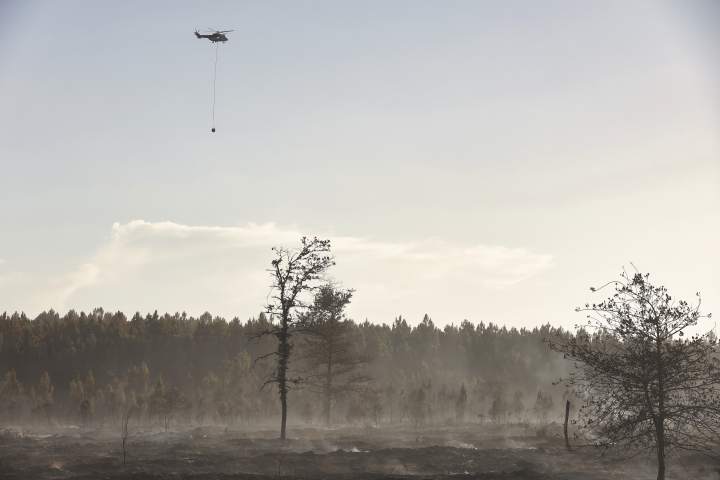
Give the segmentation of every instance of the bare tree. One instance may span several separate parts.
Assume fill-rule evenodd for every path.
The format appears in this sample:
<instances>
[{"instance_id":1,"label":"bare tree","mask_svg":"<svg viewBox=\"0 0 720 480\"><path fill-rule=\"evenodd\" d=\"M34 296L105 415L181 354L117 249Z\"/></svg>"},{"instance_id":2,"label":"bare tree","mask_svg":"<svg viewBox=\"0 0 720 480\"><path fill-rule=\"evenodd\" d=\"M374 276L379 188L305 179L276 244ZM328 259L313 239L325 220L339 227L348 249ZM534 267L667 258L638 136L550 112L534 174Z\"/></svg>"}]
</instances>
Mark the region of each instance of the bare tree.
<instances>
[{"instance_id":1,"label":"bare tree","mask_svg":"<svg viewBox=\"0 0 720 480\"><path fill-rule=\"evenodd\" d=\"M309 240L304 236L301 241L302 246L298 249L289 249L282 247L272 247L277 256L271 263L271 267L268 271L272 279L271 292L265 310L273 319L277 318L279 322L269 324L266 329L249 335L249 340L257 340L266 335L274 336L278 341L276 350L256 359L253 366L261 359L272 356L276 358L276 365L263 384L263 388L272 383L277 383L282 408L281 431L281 440L285 442L287 415L287 395L292 384L298 384L299 378L288 378L288 369L294 345L292 341L293 334L303 329L302 321L296 310L309 306L303 295L314 292L318 287L314 284L319 280L324 280L327 270L335 263L329 255L323 255L330 252L330 240Z\"/></svg>"},{"instance_id":2,"label":"bare tree","mask_svg":"<svg viewBox=\"0 0 720 480\"><path fill-rule=\"evenodd\" d=\"M623 272L621 281L610 282L615 291L614 295L601 303L575 309L589 312L588 328L597 329L592 336L583 328L575 335L560 329L547 341L550 347L575 363L576 371L568 378L559 380L584 395L584 403L580 409L578 422L584 430L589 444L622 460L639 455L656 456L658 461L658 479L664 479L666 457L682 450L696 451L711 456L718 456L712 449L717 443L720 430L720 361L713 357L717 343L714 332L684 338L684 330L697 324L700 318L699 307L671 298L664 287L655 287L650 284L648 275L635 274L631 276Z\"/></svg>"},{"instance_id":3,"label":"bare tree","mask_svg":"<svg viewBox=\"0 0 720 480\"><path fill-rule=\"evenodd\" d=\"M336 288L331 284L326 284L316 292L313 303L303 317L304 325L304 333L302 341L300 359L305 361L303 372L305 376L303 381L313 393L322 399L323 416L326 425L330 425L330 412L339 396L366 390L372 377L355 371L371 360L371 357L359 353L357 349L346 336L352 326L351 322L345 318L344 309L352 298L353 290Z\"/></svg>"},{"instance_id":4,"label":"bare tree","mask_svg":"<svg viewBox=\"0 0 720 480\"><path fill-rule=\"evenodd\" d=\"M132 408L126 408L124 413L121 419L121 432L123 452L123 472L125 471L126 457L126 443L129 436L132 430L129 426L130 419L132 412Z\"/></svg>"}]
</instances>

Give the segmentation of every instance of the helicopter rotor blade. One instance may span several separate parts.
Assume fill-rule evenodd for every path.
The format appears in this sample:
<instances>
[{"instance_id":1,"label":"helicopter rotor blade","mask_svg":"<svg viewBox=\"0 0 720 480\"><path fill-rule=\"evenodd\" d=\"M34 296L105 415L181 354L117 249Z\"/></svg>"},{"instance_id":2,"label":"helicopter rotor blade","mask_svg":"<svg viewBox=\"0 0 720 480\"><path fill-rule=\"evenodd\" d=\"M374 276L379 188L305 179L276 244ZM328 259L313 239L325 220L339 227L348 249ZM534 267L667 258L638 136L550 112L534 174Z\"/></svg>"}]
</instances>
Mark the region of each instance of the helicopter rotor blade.
<instances>
[{"instance_id":1,"label":"helicopter rotor blade","mask_svg":"<svg viewBox=\"0 0 720 480\"><path fill-rule=\"evenodd\" d=\"M219 31L216 33L227 33L232 32L235 30L231 30L227 31Z\"/></svg>"}]
</instances>

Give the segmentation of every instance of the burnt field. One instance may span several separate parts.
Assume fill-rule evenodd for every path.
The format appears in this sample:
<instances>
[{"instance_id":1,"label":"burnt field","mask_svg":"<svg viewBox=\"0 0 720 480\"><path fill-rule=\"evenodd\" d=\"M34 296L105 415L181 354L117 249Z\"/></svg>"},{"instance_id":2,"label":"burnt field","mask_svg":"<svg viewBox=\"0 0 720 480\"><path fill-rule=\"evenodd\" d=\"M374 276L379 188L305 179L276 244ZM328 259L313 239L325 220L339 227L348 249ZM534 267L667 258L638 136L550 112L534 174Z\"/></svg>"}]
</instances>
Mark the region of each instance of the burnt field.
<instances>
[{"instance_id":1,"label":"burnt field","mask_svg":"<svg viewBox=\"0 0 720 480\"><path fill-rule=\"evenodd\" d=\"M141 478L324 478L376 479L409 477L435 479L455 477L464 478L573 479L656 478L657 467L654 461L641 458L620 462L598 457L591 450L579 449L569 453L565 451L561 426L549 426L546 436L536 436L531 426L528 432L521 426L495 426L488 424L434 425L418 433L410 426L383 425L379 428L345 426L328 429L309 426L291 426L284 446L277 438L277 428L247 430L211 426L175 428L168 432L139 430L132 433L126 445L126 465L123 473L123 451L119 428L60 428L44 431L28 429L5 430L0 439L2 454L0 477L26 479ZM720 478L720 464L700 455L690 455L669 461L667 478Z\"/></svg>"}]
</instances>

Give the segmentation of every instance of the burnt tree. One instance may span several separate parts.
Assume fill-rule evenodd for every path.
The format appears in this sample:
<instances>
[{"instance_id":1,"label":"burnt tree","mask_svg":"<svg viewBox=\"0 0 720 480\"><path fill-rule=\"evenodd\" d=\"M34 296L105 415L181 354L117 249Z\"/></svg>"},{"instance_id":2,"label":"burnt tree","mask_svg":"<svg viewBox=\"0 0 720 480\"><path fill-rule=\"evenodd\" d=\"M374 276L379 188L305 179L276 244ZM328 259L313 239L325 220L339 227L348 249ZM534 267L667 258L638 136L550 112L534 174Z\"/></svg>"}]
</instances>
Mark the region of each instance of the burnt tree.
<instances>
[{"instance_id":1,"label":"burnt tree","mask_svg":"<svg viewBox=\"0 0 720 480\"><path fill-rule=\"evenodd\" d=\"M368 384L373 378L356 371L365 363L371 361L371 357L361 354L346 336L353 324L345 317L344 310L352 297L353 291L337 288L330 284L321 287L316 293L313 303L304 316L304 331L300 359L304 361L303 373L305 377L303 381L313 393L322 399L323 416L326 425L330 424L330 412L338 397L353 392L361 392L368 389Z\"/></svg>"},{"instance_id":2,"label":"burnt tree","mask_svg":"<svg viewBox=\"0 0 720 480\"><path fill-rule=\"evenodd\" d=\"M257 358L253 365L263 358L275 356L276 365L263 384L263 388L272 383L277 383L281 404L281 440L285 442L287 415L287 396L291 386L298 383L300 379L288 377L288 369L294 346L292 339L293 334L304 329L300 311L309 305L309 300L305 299L305 294L314 292L319 288L316 282L324 280L327 270L335 263L329 254L330 248L330 240L307 239L303 236L300 248L289 249L282 247L273 247L276 257L271 263L271 267L268 271L272 279L271 290L265 310L273 321L265 329L248 335L249 340L257 340L269 334L277 339L277 350Z\"/></svg>"},{"instance_id":3,"label":"burnt tree","mask_svg":"<svg viewBox=\"0 0 720 480\"><path fill-rule=\"evenodd\" d=\"M712 448L718 444L720 428L720 361L714 357L717 341L713 332L686 338L684 330L697 324L700 318L699 307L672 298L663 287L655 287L649 283L648 275L636 274L632 276L623 271L622 280L605 285L614 287L615 293L600 304L589 304L575 310L590 312L588 324L575 335L560 329L547 341L551 349L564 354L566 358L574 361L576 371L561 381L585 396L576 422L584 430L587 443L622 460L640 455L655 456L658 462L658 480L665 479L666 458L683 450L695 451L711 456L718 456ZM587 332L588 327L597 330L592 335Z\"/></svg>"}]
</instances>

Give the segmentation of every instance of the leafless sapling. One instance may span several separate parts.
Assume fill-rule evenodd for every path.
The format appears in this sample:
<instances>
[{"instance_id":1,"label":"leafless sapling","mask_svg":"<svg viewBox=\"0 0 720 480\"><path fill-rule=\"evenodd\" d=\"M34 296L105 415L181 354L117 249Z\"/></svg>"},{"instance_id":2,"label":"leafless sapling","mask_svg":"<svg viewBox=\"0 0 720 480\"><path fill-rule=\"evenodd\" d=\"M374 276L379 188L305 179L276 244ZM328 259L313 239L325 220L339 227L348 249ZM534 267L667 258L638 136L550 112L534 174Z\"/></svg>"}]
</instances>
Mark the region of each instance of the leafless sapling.
<instances>
[{"instance_id":1,"label":"leafless sapling","mask_svg":"<svg viewBox=\"0 0 720 480\"><path fill-rule=\"evenodd\" d=\"M284 459L291 451L293 449L288 449L287 451L283 452L283 446L281 446L278 451L276 455L277 461L278 461L277 472L274 477L275 478L280 478L282 475L281 467Z\"/></svg>"},{"instance_id":2,"label":"leafless sapling","mask_svg":"<svg viewBox=\"0 0 720 480\"><path fill-rule=\"evenodd\" d=\"M123 472L125 471L126 461L126 443L129 436L132 430L129 426L130 419L132 412L132 408L126 408L126 409L121 419L121 430L123 453Z\"/></svg>"}]
</instances>

